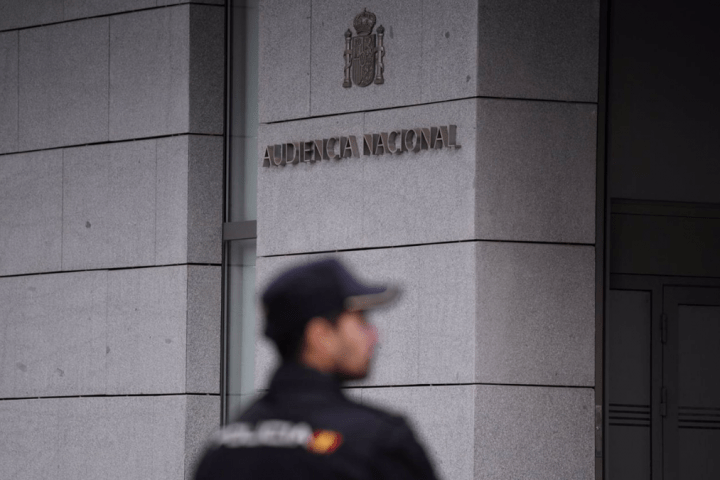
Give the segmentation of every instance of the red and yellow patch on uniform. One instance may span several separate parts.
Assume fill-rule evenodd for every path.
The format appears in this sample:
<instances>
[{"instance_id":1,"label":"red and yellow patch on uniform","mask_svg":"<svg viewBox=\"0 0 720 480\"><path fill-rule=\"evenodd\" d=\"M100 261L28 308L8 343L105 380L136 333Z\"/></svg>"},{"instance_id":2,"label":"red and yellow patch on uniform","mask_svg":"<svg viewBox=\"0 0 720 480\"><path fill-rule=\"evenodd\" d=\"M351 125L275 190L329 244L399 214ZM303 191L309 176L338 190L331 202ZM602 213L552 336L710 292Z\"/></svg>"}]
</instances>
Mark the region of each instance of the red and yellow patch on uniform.
<instances>
[{"instance_id":1,"label":"red and yellow patch on uniform","mask_svg":"<svg viewBox=\"0 0 720 480\"><path fill-rule=\"evenodd\" d=\"M337 432L329 430L321 430L319 429L314 431L308 440L307 445L307 450L313 453L320 454L329 454L334 452L342 443L343 439L341 434Z\"/></svg>"}]
</instances>

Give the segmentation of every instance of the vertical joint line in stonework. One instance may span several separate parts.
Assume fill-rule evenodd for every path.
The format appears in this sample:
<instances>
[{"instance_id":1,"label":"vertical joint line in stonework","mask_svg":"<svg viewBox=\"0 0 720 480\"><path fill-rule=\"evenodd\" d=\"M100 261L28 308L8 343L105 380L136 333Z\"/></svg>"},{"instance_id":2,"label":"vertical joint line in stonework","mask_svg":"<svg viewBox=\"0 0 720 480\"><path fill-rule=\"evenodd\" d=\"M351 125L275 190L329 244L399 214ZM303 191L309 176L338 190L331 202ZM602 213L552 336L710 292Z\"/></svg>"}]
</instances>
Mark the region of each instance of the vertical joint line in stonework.
<instances>
[{"instance_id":1,"label":"vertical joint line in stonework","mask_svg":"<svg viewBox=\"0 0 720 480\"><path fill-rule=\"evenodd\" d=\"M64 240L64 212L65 214L64 205L64 187L65 183L64 178L64 158L65 148L62 148L61 151L61 220L61 231L60 238L61 242L60 257L60 271L64 270L63 269L63 262Z\"/></svg>"},{"instance_id":2,"label":"vertical joint line in stonework","mask_svg":"<svg viewBox=\"0 0 720 480\"><path fill-rule=\"evenodd\" d=\"M153 230L154 240L154 261L157 265L157 256L158 250L157 233L158 229L157 222L157 216L158 206L157 202L158 196L158 186L159 182L158 175L158 139L154 139L155 149L155 161L154 190L154 226Z\"/></svg>"},{"instance_id":3,"label":"vertical joint line in stonework","mask_svg":"<svg viewBox=\"0 0 720 480\"><path fill-rule=\"evenodd\" d=\"M420 30L422 32L424 32L424 6L425 0L420 1L420 23L421 21ZM419 43L420 57L420 62L424 61L423 60L423 43L422 38ZM424 96L422 76L422 70L421 70L420 93L421 102Z\"/></svg>"},{"instance_id":4,"label":"vertical joint line in stonework","mask_svg":"<svg viewBox=\"0 0 720 480\"><path fill-rule=\"evenodd\" d=\"M17 106L17 115L16 122L17 120L16 137L16 147L19 152L21 150L20 141L20 53L20 31L17 31L17 66L16 64L17 77L16 75L17 83L16 90L17 94L17 98L16 102Z\"/></svg>"},{"instance_id":5,"label":"vertical joint line in stonework","mask_svg":"<svg viewBox=\"0 0 720 480\"><path fill-rule=\"evenodd\" d=\"M191 312L188 304L190 296L190 282L191 284L190 273L191 269L189 265L185 265L184 268L185 269L186 285L184 296L185 296L185 317L184 321L185 327L185 361L184 384L183 388L186 393L188 390L188 372L190 361L189 354L188 356L189 348L188 349L189 342L188 329L190 322L190 318Z\"/></svg>"},{"instance_id":6,"label":"vertical joint line in stonework","mask_svg":"<svg viewBox=\"0 0 720 480\"><path fill-rule=\"evenodd\" d=\"M104 361L105 371L108 371L109 354L111 353L109 345L109 308L110 286L110 272L106 270L104 271L105 289L105 316L104 320L105 332L105 352ZM108 382L109 376L104 374L104 390L106 394L108 390Z\"/></svg>"},{"instance_id":7,"label":"vertical joint line in stonework","mask_svg":"<svg viewBox=\"0 0 720 480\"><path fill-rule=\"evenodd\" d=\"M312 7L313 1L311 0L310 3L310 19L311 25L309 30L310 32L310 39L309 46L310 44L309 53L310 56L309 61L309 88L308 107L309 105L308 115L312 117L312 69L313 47L312 41L313 35L313 18Z\"/></svg>"},{"instance_id":8,"label":"vertical joint line in stonework","mask_svg":"<svg viewBox=\"0 0 720 480\"><path fill-rule=\"evenodd\" d=\"M107 64L108 68L107 79L107 122L108 142L110 139L110 125L111 103L111 37L111 21L112 17L108 17L108 43Z\"/></svg>"}]
</instances>

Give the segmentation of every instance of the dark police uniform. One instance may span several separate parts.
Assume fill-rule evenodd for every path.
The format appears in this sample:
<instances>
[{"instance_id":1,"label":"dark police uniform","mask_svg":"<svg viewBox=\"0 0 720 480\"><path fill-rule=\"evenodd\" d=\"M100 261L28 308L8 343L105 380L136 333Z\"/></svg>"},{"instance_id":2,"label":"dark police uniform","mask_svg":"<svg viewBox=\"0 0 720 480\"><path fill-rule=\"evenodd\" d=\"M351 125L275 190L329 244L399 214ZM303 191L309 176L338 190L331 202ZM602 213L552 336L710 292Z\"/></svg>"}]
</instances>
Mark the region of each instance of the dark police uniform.
<instances>
[{"instance_id":1,"label":"dark police uniform","mask_svg":"<svg viewBox=\"0 0 720 480\"><path fill-rule=\"evenodd\" d=\"M336 378L291 362L282 365L274 375L268 392L241 415L238 421L227 426L216 433L196 472L196 480L325 479L394 479L436 479L433 467L404 419L370 407L358 404L345 397Z\"/></svg>"}]
</instances>

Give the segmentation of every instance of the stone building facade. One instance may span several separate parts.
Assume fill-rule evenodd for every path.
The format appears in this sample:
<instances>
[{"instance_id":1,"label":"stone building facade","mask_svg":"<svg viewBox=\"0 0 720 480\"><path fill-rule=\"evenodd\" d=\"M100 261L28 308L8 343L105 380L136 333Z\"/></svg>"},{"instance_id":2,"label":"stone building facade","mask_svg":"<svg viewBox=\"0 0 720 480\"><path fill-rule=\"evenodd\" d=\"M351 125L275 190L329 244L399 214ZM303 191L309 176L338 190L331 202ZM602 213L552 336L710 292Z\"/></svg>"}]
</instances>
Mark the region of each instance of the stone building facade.
<instances>
[{"instance_id":1,"label":"stone building facade","mask_svg":"<svg viewBox=\"0 0 720 480\"><path fill-rule=\"evenodd\" d=\"M0 1L0 326L0 373L1 477L20 479L61 478L187 478L194 456L208 431L219 422L222 188L223 169L224 1Z\"/></svg>"},{"instance_id":2,"label":"stone building facade","mask_svg":"<svg viewBox=\"0 0 720 480\"><path fill-rule=\"evenodd\" d=\"M687 378L712 387L719 360L709 340L720 334L719 171L715 149L718 72L711 11L696 1L691 15L652 1L548 0L259 0L0 0L0 478L189 479L206 435L264 386L278 359L263 337L253 298L277 271L289 265L334 254L363 278L398 284L404 292L393 308L372 314L381 342L372 376L345 389L350 397L408 413L444 479L637 479L716 478L720 438L711 427L720 405L720 389L686 392ZM707 416L702 432L682 418L686 406Z\"/></svg>"}]
</instances>

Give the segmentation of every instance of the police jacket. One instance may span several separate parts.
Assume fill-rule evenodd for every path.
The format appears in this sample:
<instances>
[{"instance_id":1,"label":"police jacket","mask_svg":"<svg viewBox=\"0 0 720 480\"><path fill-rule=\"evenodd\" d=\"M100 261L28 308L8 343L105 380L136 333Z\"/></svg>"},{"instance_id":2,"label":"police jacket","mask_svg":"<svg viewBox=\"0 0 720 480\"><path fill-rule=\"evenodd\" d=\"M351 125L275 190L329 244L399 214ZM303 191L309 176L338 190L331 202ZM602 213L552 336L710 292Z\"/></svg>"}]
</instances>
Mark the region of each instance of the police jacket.
<instances>
[{"instance_id":1,"label":"police jacket","mask_svg":"<svg viewBox=\"0 0 720 480\"><path fill-rule=\"evenodd\" d=\"M267 393L240 416L239 420L224 427L215 434L196 472L196 480L325 479L394 479L436 479L433 467L404 419L378 409L358 404L345 397L340 388L340 383L332 376L294 364L283 364L275 374Z\"/></svg>"}]
</instances>

